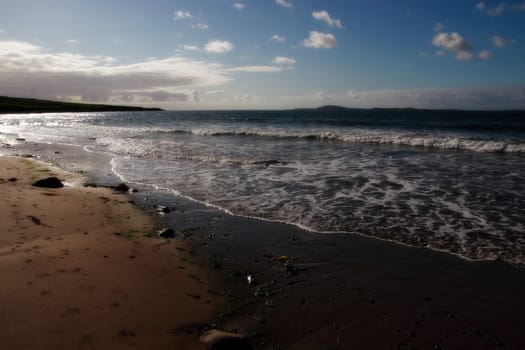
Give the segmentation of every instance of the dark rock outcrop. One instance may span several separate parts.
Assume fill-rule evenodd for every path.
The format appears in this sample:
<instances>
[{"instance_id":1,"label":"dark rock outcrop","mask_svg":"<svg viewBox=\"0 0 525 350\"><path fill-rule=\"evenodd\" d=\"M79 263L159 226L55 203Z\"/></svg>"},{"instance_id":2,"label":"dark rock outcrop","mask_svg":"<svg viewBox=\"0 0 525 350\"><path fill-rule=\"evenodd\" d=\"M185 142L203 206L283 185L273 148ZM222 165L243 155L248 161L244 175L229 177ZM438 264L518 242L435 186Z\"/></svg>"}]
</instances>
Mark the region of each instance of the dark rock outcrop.
<instances>
[{"instance_id":1,"label":"dark rock outcrop","mask_svg":"<svg viewBox=\"0 0 525 350\"><path fill-rule=\"evenodd\" d=\"M36 187L49 188L60 188L64 187L63 183L56 177L50 177L43 179L39 180L32 184Z\"/></svg>"}]
</instances>

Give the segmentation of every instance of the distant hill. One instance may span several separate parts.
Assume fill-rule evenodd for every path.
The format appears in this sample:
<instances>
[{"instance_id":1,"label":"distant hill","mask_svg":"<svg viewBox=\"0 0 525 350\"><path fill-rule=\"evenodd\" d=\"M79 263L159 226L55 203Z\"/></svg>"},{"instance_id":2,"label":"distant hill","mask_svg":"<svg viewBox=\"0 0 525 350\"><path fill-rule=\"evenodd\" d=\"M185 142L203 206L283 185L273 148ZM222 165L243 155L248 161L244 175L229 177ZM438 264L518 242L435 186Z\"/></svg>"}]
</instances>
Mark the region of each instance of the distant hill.
<instances>
[{"instance_id":1,"label":"distant hill","mask_svg":"<svg viewBox=\"0 0 525 350\"><path fill-rule=\"evenodd\" d=\"M351 108L335 105L326 105L315 108L296 108L293 110L302 111L346 111L361 110L363 109L355 108Z\"/></svg>"},{"instance_id":2,"label":"distant hill","mask_svg":"<svg viewBox=\"0 0 525 350\"><path fill-rule=\"evenodd\" d=\"M356 110L354 109L353 109L341 106L333 105L326 105L316 108L316 110L323 111L341 111Z\"/></svg>"},{"instance_id":3,"label":"distant hill","mask_svg":"<svg viewBox=\"0 0 525 350\"><path fill-rule=\"evenodd\" d=\"M525 110L472 110L450 109L435 109L413 108L409 107L401 108L351 108L335 105L325 105L315 108L297 108L293 111L311 111L334 112L353 112L365 115L372 114L377 116L381 114L393 116L393 115L400 114L404 115L425 113L425 115L442 115L445 113L450 115L454 114L459 116L464 115L483 115L487 116L494 115L506 115L521 116L525 117Z\"/></svg>"},{"instance_id":4,"label":"distant hill","mask_svg":"<svg viewBox=\"0 0 525 350\"><path fill-rule=\"evenodd\" d=\"M102 104L96 104L74 103L45 100L26 98L17 98L0 96L0 114L15 113L37 113L60 112L97 112L120 111L160 111L163 109L157 108L148 108L129 106L108 105Z\"/></svg>"}]
</instances>

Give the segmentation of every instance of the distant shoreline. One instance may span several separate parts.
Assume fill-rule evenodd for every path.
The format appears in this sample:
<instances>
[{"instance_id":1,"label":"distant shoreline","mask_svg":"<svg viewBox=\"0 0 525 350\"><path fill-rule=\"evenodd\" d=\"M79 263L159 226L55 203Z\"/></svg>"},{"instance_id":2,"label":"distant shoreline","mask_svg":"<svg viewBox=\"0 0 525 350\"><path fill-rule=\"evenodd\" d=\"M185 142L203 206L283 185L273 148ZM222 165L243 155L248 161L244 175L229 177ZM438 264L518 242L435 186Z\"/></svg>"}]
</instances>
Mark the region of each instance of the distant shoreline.
<instances>
[{"instance_id":1,"label":"distant shoreline","mask_svg":"<svg viewBox=\"0 0 525 350\"><path fill-rule=\"evenodd\" d=\"M46 113L69 112L108 112L131 111L163 111L159 108L149 108L133 106L126 106L99 104L92 104L64 102L26 98L17 98L0 96L0 114L11 114L34 113Z\"/></svg>"}]
</instances>

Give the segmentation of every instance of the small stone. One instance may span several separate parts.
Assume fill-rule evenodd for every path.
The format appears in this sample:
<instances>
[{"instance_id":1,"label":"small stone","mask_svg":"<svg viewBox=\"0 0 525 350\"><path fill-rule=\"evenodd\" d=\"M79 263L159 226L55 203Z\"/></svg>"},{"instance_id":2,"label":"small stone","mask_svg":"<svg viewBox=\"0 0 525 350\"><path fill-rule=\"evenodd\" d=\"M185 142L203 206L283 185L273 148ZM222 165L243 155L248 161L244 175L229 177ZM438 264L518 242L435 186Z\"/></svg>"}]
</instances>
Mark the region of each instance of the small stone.
<instances>
[{"instance_id":1,"label":"small stone","mask_svg":"<svg viewBox=\"0 0 525 350\"><path fill-rule=\"evenodd\" d=\"M33 223L37 225L41 225L41 220L38 218L34 216L30 215L28 215L27 218L33 222Z\"/></svg>"},{"instance_id":2,"label":"small stone","mask_svg":"<svg viewBox=\"0 0 525 350\"><path fill-rule=\"evenodd\" d=\"M162 214L167 214L171 212L172 211L169 207L161 206L163 205L160 205L156 206L156 211Z\"/></svg>"},{"instance_id":3,"label":"small stone","mask_svg":"<svg viewBox=\"0 0 525 350\"><path fill-rule=\"evenodd\" d=\"M248 340L244 335L236 333L226 332L218 330L211 330L201 335L200 340L201 342L207 350L253 350Z\"/></svg>"},{"instance_id":4,"label":"small stone","mask_svg":"<svg viewBox=\"0 0 525 350\"><path fill-rule=\"evenodd\" d=\"M64 187L63 183L56 177L50 177L43 179L39 180L32 184L36 187L49 188L60 188Z\"/></svg>"},{"instance_id":5,"label":"small stone","mask_svg":"<svg viewBox=\"0 0 525 350\"><path fill-rule=\"evenodd\" d=\"M136 337L136 335L133 331L125 329L122 329L118 334L119 336L124 337Z\"/></svg>"},{"instance_id":6,"label":"small stone","mask_svg":"<svg viewBox=\"0 0 525 350\"><path fill-rule=\"evenodd\" d=\"M247 278L247 283L250 285L254 285L256 284L256 280L251 276L253 275L248 275Z\"/></svg>"},{"instance_id":7,"label":"small stone","mask_svg":"<svg viewBox=\"0 0 525 350\"><path fill-rule=\"evenodd\" d=\"M121 183L114 187L115 190L121 192L128 192L130 189L131 188L124 183Z\"/></svg>"},{"instance_id":8,"label":"small stone","mask_svg":"<svg viewBox=\"0 0 525 350\"><path fill-rule=\"evenodd\" d=\"M175 238L175 232L173 229L169 228L164 228L166 229L159 230L157 233L157 234L160 238L171 239Z\"/></svg>"},{"instance_id":9,"label":"small stone","mask_svg":"<svg viewBox=\"0 0 525 350\"><path fill-rule=\"evenodd\" d=\"M274 305L270 300L266 300L265 302L265 306L268 307L274 307Z\"/></svg>"}]
</instances>

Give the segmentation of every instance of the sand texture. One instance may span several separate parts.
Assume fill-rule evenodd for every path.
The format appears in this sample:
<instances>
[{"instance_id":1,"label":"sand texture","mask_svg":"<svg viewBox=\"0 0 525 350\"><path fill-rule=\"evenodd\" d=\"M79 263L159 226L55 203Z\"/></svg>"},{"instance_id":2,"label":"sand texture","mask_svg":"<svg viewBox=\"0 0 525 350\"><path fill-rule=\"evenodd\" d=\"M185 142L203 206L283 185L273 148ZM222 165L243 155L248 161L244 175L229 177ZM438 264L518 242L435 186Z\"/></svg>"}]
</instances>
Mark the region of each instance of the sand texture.
<instances>
[{"instance_id":1,"label":"sand texture","mask_svg":"<svg viewBox=\"0 0 525 350\"><path fill-rule=\"evenodd\" d=\"M198 339L202 325L209 322L216 300L207 294L206 271L192 263L191 250L179 242L144 237L154 229L154 220L128 202L128 196L103 188L84 188L80 186L69 186L59 189L36 188L30 185L36 180L54 175L67 182L79 182L72 174L59 173L35 161L18 158L0 157L0 274L1 278L0 299L0 349L122 349L130 348L153 349L202 349Z\"/></svg>"}]
</instances>

